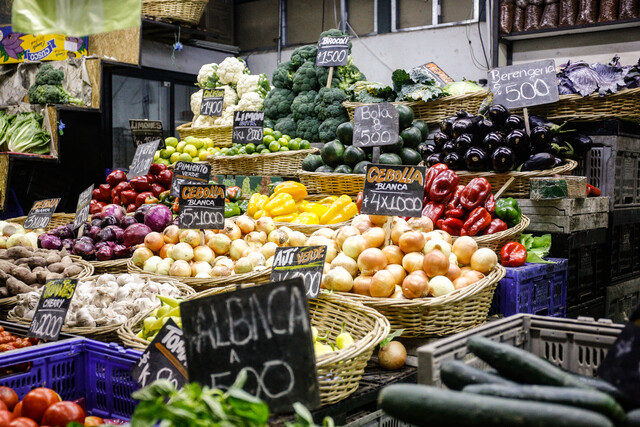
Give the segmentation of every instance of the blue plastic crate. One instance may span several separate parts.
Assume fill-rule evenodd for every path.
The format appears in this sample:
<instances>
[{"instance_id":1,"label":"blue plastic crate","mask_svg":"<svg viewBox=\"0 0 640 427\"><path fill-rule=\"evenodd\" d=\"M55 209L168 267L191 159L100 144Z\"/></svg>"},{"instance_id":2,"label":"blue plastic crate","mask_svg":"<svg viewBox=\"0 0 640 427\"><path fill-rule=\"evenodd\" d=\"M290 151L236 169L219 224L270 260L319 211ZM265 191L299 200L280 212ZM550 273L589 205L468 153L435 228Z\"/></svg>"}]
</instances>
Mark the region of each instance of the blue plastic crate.
<instances>
[{"instance_id":1,"label":"blue plastic crate","mask_svg":"<svg viewBox=\"0 0 640 427\"><path fill-rule=\"evenodd\" d=\"M490 314L501 314L505 316L509 316L520 313L543 315L557 317L565 317L567 308L567 293L568 263L567 259L555 258L547 258L555 264L534 264L528 263L521 267L513 268L507 266L505 277L500 281L495 293L491 308Z\"/></svg>"},{"instance_id":2,"label":"blue plastic crate","mask_svg":"<svg viewBox=\"0 0 640 427\"><path fill-rule=\"evenodd\" d=\"M17 373L0 377L0 385L12 387L21 398L35 387L48 387L54 390L65 400L73 400L84 397L87 409L90 414L105 418L129 419L135 408L135 403L130 394L140 387L131 376L130 371L141 355L140 351L123 348L113 343L109 344L81 338L44 346L27 348L12 354L0 355L0 369L16 366ZM29 369L25 372L19 372L27 363Z\"/></svg>"}]
</instances>

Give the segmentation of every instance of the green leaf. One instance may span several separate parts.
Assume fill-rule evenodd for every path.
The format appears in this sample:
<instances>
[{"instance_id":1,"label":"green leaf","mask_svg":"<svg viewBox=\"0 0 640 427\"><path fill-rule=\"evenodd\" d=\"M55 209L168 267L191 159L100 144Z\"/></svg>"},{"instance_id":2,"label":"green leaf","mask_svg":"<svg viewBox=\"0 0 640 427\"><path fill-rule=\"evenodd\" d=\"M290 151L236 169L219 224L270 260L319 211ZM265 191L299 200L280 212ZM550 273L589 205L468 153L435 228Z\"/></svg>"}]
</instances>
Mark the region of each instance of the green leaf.
<instances>
[{"instance_id":1,"label":"green leaf","mask_svg":"<svg viewBox=\"0 0 640 427\"><path fill-rule=\"evenodd\" d=\"M380 346L381 348L385 346L395 338L401 336L401 335L404 331L404 329L394 330L393 332L388 334L386 338L381 341Z\"/></svg>"},{"instance_id":2,"label":"green leaf","mask_svg":"<svg viewBox=\"0 0 640 427\"><path fill-rule=\"evenodd\" d=\"M555 263L551 261L547 261L541 258L537 253L533 252L528 252L526 262L531 263L540 263L549 264L553 264Z\"/></svg>"},{"instance_id":3,"label":"green leaf","mask_svg":"<svg viewBox=\"0 0 640 427\"><path fill-rule=\"evenodd\" d=\"M522 234L520 238L520 242L525 248L528 252L531 249L533 240L533 235L531 234Z\"/></svg>"},{"instance_id":4,"label":"green leaf","mask_svg":"<svg viewBox=\"0 0 640 427\"><path fill-rule=\"evenodd\" d=\"M298 419L305 421L308 425L313 426L315 426L312 415L308 409L302 404L299 402L295 402L293 405L296 414Z\"/></svg>"}]
</instances>

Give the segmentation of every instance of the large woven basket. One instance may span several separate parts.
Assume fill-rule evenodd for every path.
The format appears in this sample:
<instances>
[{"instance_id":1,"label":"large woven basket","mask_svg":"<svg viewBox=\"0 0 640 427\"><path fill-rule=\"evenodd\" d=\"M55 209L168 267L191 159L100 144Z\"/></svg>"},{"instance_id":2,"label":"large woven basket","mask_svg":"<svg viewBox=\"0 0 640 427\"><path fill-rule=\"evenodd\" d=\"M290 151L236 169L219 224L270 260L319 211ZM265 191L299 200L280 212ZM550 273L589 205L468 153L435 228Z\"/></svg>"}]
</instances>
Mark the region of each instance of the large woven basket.
<instances>
[{"instance_id":1,"label":"large woven basket","mask_svg":"<svg viewBox=\"0 0 640 427\"><path fill-rule=\"evenodd\" d=\"M521 222L515 226L503 231L489 235L475 236L473 238L477 243L479 247L486 247L494 251L500 257L501 248L507 243L513 241L518 241L522 233L530 224L530 219L522 214ZM453 237L454 242L458 237Z\"/></svg>"},{"instance_id":2,"label":"large woven basket","mask_svg":"<svg viewBox=\"0 0 640 427\"><path fill-rule=\"evenodd\" d=\"M150 16L156 18L165 19L174 22L183 22L195 25L199 23L208 1L209 0L142 0L142 5L141 14L144 16Z\"/></svg>"},{"instance_id":3,"label":"large woven basket","mask_svg":"<svg viewBox=\"0 0 640 427\"><path fill-rule=\"evenodd\" d=\"M211 173L214 175L219 174L223 174L254 176L279 176L292 177L297 176L303 161L308 155L320 152L316 147L311 149L281 152L277 152L266 154L240 155L232 156L216 155L209 156L208 160L212 166Z\"/></svg>"},{"instance_id":4,"label":"large woven basket","mask_svg":"<svg viewBox=\"0 0 640 427\"><path fill-rule=\"evenodd\" d=\"M48 232L58 226L62 225L66 225L73 222L76 214L66 213L54 213L51 218L49 224L43 229ZM19 224L24 226L24 222L28 216L22 216L11 219L8 219L5 221Z\"/></svg>"},{"instance_id":5,"label":"large woven basket","mask_svg":"<svg viewBox=\"0 0 640 427\"><path fill-rule=\"evenodd\" d=\"M191 136L198 138L211 138L214 142L214 146L219 147L232 146L232 126L217 126L193 128L191 127L192 123L190 122L185 124L181 125L176 128L181 140L184 140L186 137Z\"/></svg>"},{"instance_id":6,"label":"large woven basket","mask_svg":"<svg viewBox=\"0 0 640 427\"><path fill-rule=\"evenodd\" d=\"M122 259L113 260L107 261L92 261L88 262L93 266L95 274L118 274L127 273L127 266L128 258L124 258Z\"/></svg>"},{"instance_id":7,"label":"large woven basket","mask_svg":"<svg viewBox=\"0 0 640 427\"><path fill-rule=\"evenodd\" d=\"M485 323L497 284L504 276L506 271L499 263L494 270L487 276L474 284L440 297L408 299L394 298L378 298L349 293L339 293L344 297L352 299L378 311L388 319L393 330L404 329L402 336L406 338L413 338L436 337L454 334L480 325Z\"/></svg>"},{"instance_id":8,"label":"large woven basket","mask_svg":"<svg viewBox=\"0 0 640 427\"><path fill-rule=\"evenodd\" d=\"M309 193L316 193L334 195L356 195L363 190L365 179L365 174L351 174L331 173L311 172L300 170L297 173L300 182L306 186Z\"/></svg>"},{"instance_id":9,"label":"large woven basket","mask_svg":"<svg viewBox=\"0 0 640 427\"><path fill-rule=\"evenodd\" d=\"M122 343L119 338L117 331L123 324L115 324L115 325L88 327L69 327L63 326L62 331L67 333L84 336L88 338L94 339L105 342L117 342ZM167 279L159 280L155 277L143 274L142 276L148 280L158 281L159 282L170 283L177 287L182 292L183 296L188 296L196 293L189 287L175 280ZM7 319L14 322L25 324L30 324L32 321L9 314ZM100 276L97 275L84 278L84 280L93 280L98 278Z\"/></svg>"}]
</instances>

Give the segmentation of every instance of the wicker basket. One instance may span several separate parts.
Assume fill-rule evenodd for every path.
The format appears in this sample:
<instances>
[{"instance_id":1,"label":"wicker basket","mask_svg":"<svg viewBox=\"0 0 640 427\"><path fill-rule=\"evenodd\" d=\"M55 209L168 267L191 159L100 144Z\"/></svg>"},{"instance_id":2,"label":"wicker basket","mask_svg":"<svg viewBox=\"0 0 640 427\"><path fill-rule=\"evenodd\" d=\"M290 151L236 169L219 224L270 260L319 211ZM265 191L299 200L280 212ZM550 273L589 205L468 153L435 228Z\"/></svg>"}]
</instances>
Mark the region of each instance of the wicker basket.
<instances>
[{"instance_id":1,"label":"wicker basket","mask_svg":"<svg viewBox=\"0 0 640 427\"><path fill-rule=\"evenodd\" d=\"M401 337L410 338L439 337L454 334L480 325L485 323L497 284L504 276L506 271L499 263L494 270L487 276L474 284L440 297L432 298L403 299L397 298L378 298L349 293L339 293L341 295L359 302L378 311L388 319L393 330L404 329Z\"/></svg>"},{"instance_id":2,"label":"wicker basket","mask_svg":"<svg viewBox=\"0 0 640 427\"><path fill-rule=\"evenodd\" d=\"M75 214L67 213L54 213L51 218L49 224L43 229L48 232L58 226L62 225L66 225L73 222L75 218ZM8 219L5 221L19 224L24 226L24 222L28 216L22 216L11 219Z\"/></svg>"},{"instance_id":3,"label":"wicker basket","mask_svg":"<svg viewBox=\"0 0 640 427\"><path fill-rule=\"evenodd\" d=\"M93 267L96 275L101 274L118 274L127 273L127 266L128 258L121 259L105 261L91 261L89 262Z\"/></svg>"},{"instance_id":4,"label":"wicker basket","mask_svg":"<svg viewBox=\"0 0 640 427\"><path fill-rule=\"evenodd\" d=\"M209 156L208 159L212 166L211 172L213 176L217 174L223 175L228 174L235 175L258 176L281 176L290 177L297 176L303 161L308 155L320 152L316 147L310 149L262 154L227 156L221 155Z\"/></svg>"},{"instance_id":5,"label":"wicker basket","mask_svg":"<svg viewBox=\"0 0 640 427\"><path fill-rule=\"evenodd\" d=\"M363 190L365 179L365 174L351 174L331 173L311 172L299 170L297 174L301 183L305 185L309 193L317 193L333 195L347 195L354 196Z\"/></svg>"},{"instance_id":6,"label":"wicker basket","mask_svg":"<svg viewBox=\"0 0 640 427\"><path fill-rule=\"evenodd\" d=\"M205 10L208 0L142 0L142 5L141 14L144 16L150 16L156 18L165 19L174 22L183 22L194 25L198 24Z\"/></svg>"},{"instance_id":7,"label":"wicker basket","mask_svg":"<svg viewBox=\"0 0 640 427\"><path fill-rule=\"evenodd\" d=\"M191 127L191 122L181 125L176 128L181 140L184 140L186 137L191 136L198 138L209 138L213 140L216 147L226 147L232 145L232 126L219 126L195 128Z\"/></svg>"}]
</instances>

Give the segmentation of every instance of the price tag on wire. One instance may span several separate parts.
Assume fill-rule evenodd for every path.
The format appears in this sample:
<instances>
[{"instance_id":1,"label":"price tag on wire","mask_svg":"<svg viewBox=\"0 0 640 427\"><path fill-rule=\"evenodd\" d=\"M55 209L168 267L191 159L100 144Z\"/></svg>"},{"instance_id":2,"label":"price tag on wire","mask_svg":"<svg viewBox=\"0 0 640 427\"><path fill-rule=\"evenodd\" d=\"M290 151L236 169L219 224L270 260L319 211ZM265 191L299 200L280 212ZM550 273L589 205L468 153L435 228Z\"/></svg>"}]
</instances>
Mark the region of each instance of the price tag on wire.
<instances>
[{"instance_id":1,"label":"price tag on wire","mask_svg":"<svg viewBox=\"0 0 640 427\"><path fill-rule=\"evenodd\" d=\"M302 277L305 285L307 298L315 298L318 296L322 279L326 254L326 246L312 246L308 247L278 247L275 252L271 275L270 278L272 282L282 281L298 277Z\"/></svg>"},{"instance_id":2,"label":"price tag on wire","mask_svg":"<svg viewBox=\"0 0 640 427\"><path fill-rule=\"evenodd\" d=\"M201 115L221 117L222 113L225 90L223 89L204 89L203 94L200 113Z\"/></svg>"},{"instance_id":3,"label":"price tag on wire","mask_svg":"<svg viewBox=\"0 0 640 427\"><path fill-rule=\"evenodd\" d=\"M318 46L318 50L316 58L316 66L321 67L343 66L347 64L348 58L350 40L350 36L341 36L339 37L322 37L319 41Z\"/></svg>"},{"instance_id":4,"label":"price tag on wire","mask_svg":"<svg viewBox=\"0 0 640 427\"><path fill-rule=\"evenodd\" d=\"M354 128L353 145L359 147L369 147L391 145L397 143L399 134L399 114L395 107L390 103L380 103L356 107L354 113Z\"/></svg>"},{"instance_id":5,"label":"price tag on wire","mask_svg":"<svg viewBox=\"0 0 640 427\"><path fill-rule=\"evenodd\" d=\"M165 147L162 122L158 120L134 119L130 119L129 121L133 142L135 147L147 143L158 140L160 141L158 149L164 149Z\"/></svg>"},{"instance_id":6,"label":"price tag on wire","mask_svg":"<svg viewBox=\"0 0 640 427\"><path fill-rule=\"evenodd\" d=\"M424 182L426 174L426 168L417 166L404 166L369 164L366 168L361 214L420 217L422 215L423 205Z\"/></svg>"},{"instance_id":7,"label":"price tag on wire","mask_svg":"<svg viewBox=\"0 0 640 427\"><path fill-rule=\"evenodd\" d=\"M151 142L139 145L136 150L127 178L131 179L135 177L147 174L152 163L156 151L161 140L157 140Z\"/></svg>"},{"instance_id":8,"label":"price tag on wire","mask_svg":"<svg viewBox=\"0 0 640 427\"><path fill-rule=\"evenodd\" d=\"M79 279L55 279L47 282L44 287L28 332L27 336L53 341L57 340L65 321L66 316Z\"/></svg>"},{"instance_id":9,"label":"price tag on wire","mask_svg":"<svg viewBox=\"0 0 640 427\"><path fill-rule=\"evenodd\" d=\"M55 198L53 199L48 199L36 201L33 205L26 218L23 225L24 229L31 230L40 228L44 228L49 224L50 220L58 205L61 199L59 198Z\"/></svg>"},{"instance_id":10,"label":"price tag on wire","mask_svg":"<svg viewBox=\"0 0 640 427\"><path fill-rule=\"evenodd\" d=\"M220 229L224 228L225 216L224 218L225 198L225 186L221 185L195 185L188 184L180 186L179 205L179 227L186 229Z\"/></svg>"}]
</instances>

